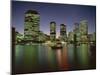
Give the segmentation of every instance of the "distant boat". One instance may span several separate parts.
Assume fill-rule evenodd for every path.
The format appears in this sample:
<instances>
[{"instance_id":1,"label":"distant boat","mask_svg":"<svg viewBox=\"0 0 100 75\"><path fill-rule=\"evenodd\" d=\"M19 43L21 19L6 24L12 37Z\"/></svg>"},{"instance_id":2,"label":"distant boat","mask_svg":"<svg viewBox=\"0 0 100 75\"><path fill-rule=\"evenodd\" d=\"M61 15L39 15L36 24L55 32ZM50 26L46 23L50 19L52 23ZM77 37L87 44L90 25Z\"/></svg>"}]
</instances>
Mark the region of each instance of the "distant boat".
<instances>
[{"instance_id":1,"label":"distant boat","mask_svg":"<svg viewBox=\"0 0 100 75\"><path fill-rule=\"evenodd\" d=\"M55 43L53 43L55 44L51 46L52 49L56 49L63 48L61 41L57 39Z\"/></svg>"},{"instance_id":2,"label":"distant boat","mask_svg":"<svg viewBox=\"0 0 100 75\"><path fill-rule=\"evenodd\" d=\"M63 48L61 43L58 44L58 43L54 46L51 47L54 49L56 49Z\"/></svg>"}]
</instances>

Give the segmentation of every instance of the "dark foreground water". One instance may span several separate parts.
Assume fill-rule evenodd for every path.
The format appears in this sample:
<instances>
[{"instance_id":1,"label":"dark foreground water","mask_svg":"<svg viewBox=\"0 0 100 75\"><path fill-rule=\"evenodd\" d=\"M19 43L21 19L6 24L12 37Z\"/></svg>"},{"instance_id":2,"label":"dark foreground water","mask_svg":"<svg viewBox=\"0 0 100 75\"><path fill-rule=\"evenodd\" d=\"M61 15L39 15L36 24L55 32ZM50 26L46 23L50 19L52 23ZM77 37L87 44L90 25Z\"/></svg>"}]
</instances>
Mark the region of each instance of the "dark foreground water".
<instances>
[{"instance_id":1,"label":"dark foreground water","mask_svg":"<svg viewBox=\"0 0 100 75\"><path fill-rule=\"evenodd\" d=\"M21 73L30 73L45 72L62 71L80 70L95 69L96 67L96 50L95 45L91 45L93 46L86 44L82 44L79 46L77 46L73 44L69 44L63 45L63 48L61 49L53 49L47 45L43 44L36 44L32 45L16 45L15 50L15 72L16 74Z\"/></svg>"}]
</instances>

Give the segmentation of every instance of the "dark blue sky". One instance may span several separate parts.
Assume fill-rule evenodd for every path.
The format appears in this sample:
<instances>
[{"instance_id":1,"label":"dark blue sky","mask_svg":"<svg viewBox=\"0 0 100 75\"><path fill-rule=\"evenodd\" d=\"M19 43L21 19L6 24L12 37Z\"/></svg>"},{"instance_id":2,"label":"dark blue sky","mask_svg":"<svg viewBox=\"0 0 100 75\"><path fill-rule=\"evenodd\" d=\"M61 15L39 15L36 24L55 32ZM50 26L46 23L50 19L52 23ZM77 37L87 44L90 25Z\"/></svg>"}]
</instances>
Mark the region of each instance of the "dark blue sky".
<instances>
[{"instance_id":1,"label":"dark blue sky","mask_svg":"<svg viewBox=\"0 0 100 75\"><path fill-rule=\"evenodd\" d=\"M68 32L73 30L74 24L76 22L78 22L79 24L80 20L85 19L89 20L88 21L88 32L91 33L95 31L96 23L96 7L94 6L89 6L77 5L61 4L55 4L45 3L29 2L13 1L12 4L12 27L13 25L16 29L18 31L22 33L24 32L24 18L25 14L24 14L26 11L32 9L30 10L35 10L39 12L40 14L40 30L44 32L45 33L49 34L50 27L49 29L50 23L51 21L55 21L57 25L57 33L59 36L59 31L60 27L59 25L63 23L66 25L67 25L67 30Z\"/></svg>"}]
</instances>

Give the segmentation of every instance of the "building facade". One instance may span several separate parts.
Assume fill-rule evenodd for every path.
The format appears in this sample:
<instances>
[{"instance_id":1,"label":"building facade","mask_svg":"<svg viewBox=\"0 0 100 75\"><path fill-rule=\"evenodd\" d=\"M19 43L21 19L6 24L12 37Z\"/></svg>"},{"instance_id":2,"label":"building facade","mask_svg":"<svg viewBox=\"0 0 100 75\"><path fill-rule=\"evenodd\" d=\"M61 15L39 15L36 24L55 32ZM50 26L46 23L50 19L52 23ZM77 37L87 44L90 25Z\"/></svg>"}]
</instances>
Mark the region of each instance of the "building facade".
<instances>
[{"instance_id":1,"label":"building facade","mask_svg":"<svg viewBox=\"0 0 100 75\"><path fill-rule=\"evenodd\" d=\"M88 21L87 20L83 20L81 21L80 22L79 28L80 34L80 41L83 43L88 42Z\"/></svg>"},{"instance_id":2,"label":"building facade","mask_svg":"<svg viewBox=\"0 0 100 75\"><path fill-rule=\"evenodd\" d=\"M56 22L52 21L54 22L50 22L50 39L51 41L55 41L56 39Z\"/></svg>"},{"instance_id":3,"label":"building facade","mask_svg":"<svg viewBox=\"0 0 100 75\"><path fill-rule=\"evenodd\" d=\"M73 29L74 35L74 41L76 42L80 42L80 34L79 27L79 23L74 23L74 31Z\"/></svg>"},{"instance_id":4,"label":"building facade","mask_svg":"<svg viewBox=\"0 0 100 75\"><path fill-rule=\"evenodd\" d=\"M69 32L68 35L68 42L70 43L74 42L74 32Z\"/></svg>"},{"instance_id":5,"label":"building facade","mask_svg":"<svg viewBox=\"0 0 100 75\"><path fill-rule=\"evenodd\" d=\"M20 32L15 31L16 40L16 44L21 43L22 43L22 41L24 38L23 34L19 33Z\"/></svg>"},{"instance_id":6,"label":"building facade","mask_svg":"<svg viewBox=\"0 0 100 75\"><path fill-rule=\"evenodd\" d=\"M29 42L30 41L38 41L39 31L40 23L39 25L40 21L40 16L38 12L33 10L29 10L25 13L25 17L24 28L24 39Z\"/></svg>"},{"instance_id":7,"label":"building facade","mask_svg":"<svg viewBox=\"0 0 100 75\"><path fill-rule=\"evenodd\" d=\"M66 30L66 25L62 24L60 26L60 35L61 41L67 41L67 37Z\"/></svg>"},{"instance_id":8,"label":"building facade","mask_svg":"<svg viewBox=\"0 0 100 75\"><path fill-rule=\"evenodd\" d=\"M88 34L89 43L90 42L96 42L96 33L94 31L92 34Z\"/></svg>"}]
</instances>

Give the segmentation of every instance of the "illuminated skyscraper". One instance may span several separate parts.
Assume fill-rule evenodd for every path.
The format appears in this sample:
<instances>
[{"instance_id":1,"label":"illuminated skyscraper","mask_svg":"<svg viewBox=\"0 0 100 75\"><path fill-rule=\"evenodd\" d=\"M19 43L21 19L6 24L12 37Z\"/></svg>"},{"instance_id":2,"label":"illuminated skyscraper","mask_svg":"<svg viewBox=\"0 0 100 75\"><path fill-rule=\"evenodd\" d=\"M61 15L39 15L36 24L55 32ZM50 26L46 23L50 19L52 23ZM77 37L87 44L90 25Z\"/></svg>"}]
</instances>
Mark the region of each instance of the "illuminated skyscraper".
<instances>
[{"instance_id":1,"label":"illuminated skyscraper","mask_svg":"<svg viewBox=\"0 0 100 75\"><path fill-rule=\"evenodd\" d=\"M62 41L66 41L67 40L66 29L66 25L62 24L60 26L60 36Z\"/></svg>"},{"instance_id":2,"label":"illuminated skyscraper","mask_svg":"<svg viewBox=\"0 0 100 75\"><path fill-rule=\"evenodd\" d=\"M79 31L79 24L78 23L74 23L74 32L76 35Z\"/></svg>"},{"instance_id":3,"label":"illuminated skyscraper","mask_svg":"<svg viewBox=\"0 0 100 75\"><path fill-rule=\"evenodd\" d=\"M51 41L55 41L56 39L56 24L53 20L53 22L50 22L50 39Z\"/></svg>"},{"instance_id":4,"label":"illuminated skyscraper","mask_svg":"<svg viewBox=\"0 0 100 75\"><path fill-rule=\"evenodd\" d=\"M80 40L80 36L79 27L79 23L74 23L74 32L73 30L74 34L74 41L75 41L79 42Z\"/></svg>"},{"instance_id":5,"label":"illuminated skyscraper","mask_svg":"<svg viewBox=\"0 0 100 75\"><path fill-rule=\"evenodd\" d=\"M74 40L74 32L69 32L68 35L68 42L72 43Z\"/></svg>"},{"instance_id":6,"label":"illuminated skyscraper","mask_svg":"<svg viewBox=\"0 0 100 75\"><path fill-rule=\"evenodd\" d=\"M24 30L24 39L28 41L38 41L38 39L39 33L38 35L39 31L39 28L40 16L38 12L33 10L29 10L25 13L25 17Z\"/></svg>"},{"instance_id":7,"label":"illuminated skyscraper","mask_svg":"<svg viewBox=\"0 0 100 75\"><path fill-rule=\"evenodd\" d=\"M83 42L87 42L88 40L88 36L87 38L88 34L88 21L87 20L84 20L80 21L80 25L79 27L80 33L80 38L81 40L79 41Z\"/></svg>"},{"instance_id":8,"label":"illuminated skyscraper","mask_svg":"<svg viewBox=\"0 0 100 75\"><path fill-rule=\"evenodd\" d=\"M88 21L87 20L83 20L81 21L80 22L80 28L79 26L80 30L81 35L87 35L88 33Z\"/></svg>"}]
</instances>

